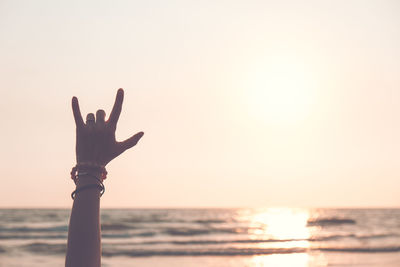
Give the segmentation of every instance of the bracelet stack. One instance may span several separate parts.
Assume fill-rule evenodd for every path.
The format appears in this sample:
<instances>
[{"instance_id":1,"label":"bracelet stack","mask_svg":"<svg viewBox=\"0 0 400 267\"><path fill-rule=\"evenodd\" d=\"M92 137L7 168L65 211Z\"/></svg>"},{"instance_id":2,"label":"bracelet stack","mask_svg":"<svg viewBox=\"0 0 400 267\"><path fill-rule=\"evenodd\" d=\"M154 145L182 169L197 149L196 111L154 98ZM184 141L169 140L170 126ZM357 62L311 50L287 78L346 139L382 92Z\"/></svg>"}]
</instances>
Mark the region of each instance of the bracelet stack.
<instances>
[{"instance_id":1,"label":"bracelet stack","mask_svg":"<svg viewBox=\"0 0 400 267\"><path fill-rule=\"evenodd\" d=\"M105 193L105 187L103 183L107 176L107 172L104 166L95 163L89 162L81 162L72 168L71 173L71 178L77 186L77 182L80 178L80 176L90 177L95 179L96 183L90 184L85 185L78 188L71 193L71 198L74 199L77 193L91 188L98 188L100 191L100 197Z\"/></svg>"}]
</instances>

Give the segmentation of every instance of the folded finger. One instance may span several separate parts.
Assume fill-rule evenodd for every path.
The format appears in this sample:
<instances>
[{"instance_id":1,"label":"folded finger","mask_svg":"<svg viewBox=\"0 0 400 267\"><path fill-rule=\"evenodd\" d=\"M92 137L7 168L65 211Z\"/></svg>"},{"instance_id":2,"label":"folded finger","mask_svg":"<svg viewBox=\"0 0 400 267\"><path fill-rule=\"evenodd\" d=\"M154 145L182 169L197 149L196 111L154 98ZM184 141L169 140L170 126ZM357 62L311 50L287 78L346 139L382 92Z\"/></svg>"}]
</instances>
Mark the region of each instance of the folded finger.
<instances>
[{"instance_id":1,"label":"folded finger","mask_svg":"<svg viewBox=\"0 0 400 267\"><path fill-rule=\"evenodd\" d=\"M95 117L93 113L89 113L88 115L87 113L86 121L86 125L89 126L94 126L95 124Z\"/></svg>"},{"instance_id":2,"label":"folded finger","mask_svg":"<svg viewBox=\"0 0 400 267\"><path fill-rule=\"evenodd\" d=\"M103 110L98 110L96 113L96 124L99 125L103 125L105 122L105 111Z\"/></svg>"}]
</instances>

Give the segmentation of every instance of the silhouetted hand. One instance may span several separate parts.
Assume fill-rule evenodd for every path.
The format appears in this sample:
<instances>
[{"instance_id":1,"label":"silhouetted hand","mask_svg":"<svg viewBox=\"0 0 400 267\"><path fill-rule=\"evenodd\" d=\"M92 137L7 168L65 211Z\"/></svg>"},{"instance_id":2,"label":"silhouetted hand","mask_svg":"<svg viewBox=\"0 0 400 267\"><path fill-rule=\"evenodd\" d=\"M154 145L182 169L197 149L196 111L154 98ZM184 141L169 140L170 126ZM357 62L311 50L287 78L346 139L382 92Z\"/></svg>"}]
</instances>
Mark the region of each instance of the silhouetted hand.
<instances>
[{"instance_id":1,"label":"silhouetted hand","mask_svg":"<svg viewBox=\"0 0 400 267\"><path fill-rule=\"evenodd\" d=\"M76 125L76 153L77 163L88 162L92 162L104 166L126 150L136 145L140 139L144 134L143 132L139 132L123 142L117 142L115 136L116 126L121 112L124 94L123 89L119 89L117 93L113 108L108 120L105 122L105 114L104 110L98 110L96 113L96 119L93 113L89 113L86 118L86 123L83 121L80 110L78 100L75 96L72 99L72 107Z\"/></svg>"}]
</instances>

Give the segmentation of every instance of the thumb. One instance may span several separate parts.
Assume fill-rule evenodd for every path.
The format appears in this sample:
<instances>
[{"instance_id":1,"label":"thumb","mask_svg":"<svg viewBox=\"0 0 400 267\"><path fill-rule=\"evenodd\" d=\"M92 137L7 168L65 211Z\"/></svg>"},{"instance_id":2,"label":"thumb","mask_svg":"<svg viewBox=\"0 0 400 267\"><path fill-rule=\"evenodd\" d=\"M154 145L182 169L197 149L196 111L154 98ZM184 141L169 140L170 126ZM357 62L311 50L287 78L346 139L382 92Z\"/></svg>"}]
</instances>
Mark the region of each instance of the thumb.
<instances>
[{"instance_id":1,"label":"thumb","mask_svg":"<svg viewBox=\"0 0 400 267\"><path fill-rule=\"evenodd\" d=\"M140 133L137 133L131 137L122 142L120 142L120 144L122 151L124 151L135 146L142 137L145 134L142 132L138 132Z\"/></svg>"}]
</instances>

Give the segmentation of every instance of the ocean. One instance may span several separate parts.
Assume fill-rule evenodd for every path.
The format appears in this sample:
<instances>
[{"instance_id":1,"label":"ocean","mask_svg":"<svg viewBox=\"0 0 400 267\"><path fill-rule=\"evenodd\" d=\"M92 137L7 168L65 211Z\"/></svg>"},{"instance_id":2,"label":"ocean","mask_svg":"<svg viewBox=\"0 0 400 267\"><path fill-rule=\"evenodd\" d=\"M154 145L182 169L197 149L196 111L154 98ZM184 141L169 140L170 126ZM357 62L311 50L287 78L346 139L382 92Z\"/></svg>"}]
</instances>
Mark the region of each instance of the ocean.
<instances>
[{"instance_id":1,"label":"ocean","mask_svg":"<svg viewBox=\"0 0 400 267\"><path fill-rule=\"evenodd\" d=\"M105 209L101 210L103 258L101 266L202 266L206 267L217 266L227 267L240 266L302 266L400 266L400 209L307 209L285 208L242 209L218 209ZM0 209L0 266L43 266L64 266L65 253L70 209Z\"/></svg>"}]
</instances>

